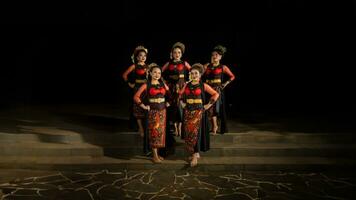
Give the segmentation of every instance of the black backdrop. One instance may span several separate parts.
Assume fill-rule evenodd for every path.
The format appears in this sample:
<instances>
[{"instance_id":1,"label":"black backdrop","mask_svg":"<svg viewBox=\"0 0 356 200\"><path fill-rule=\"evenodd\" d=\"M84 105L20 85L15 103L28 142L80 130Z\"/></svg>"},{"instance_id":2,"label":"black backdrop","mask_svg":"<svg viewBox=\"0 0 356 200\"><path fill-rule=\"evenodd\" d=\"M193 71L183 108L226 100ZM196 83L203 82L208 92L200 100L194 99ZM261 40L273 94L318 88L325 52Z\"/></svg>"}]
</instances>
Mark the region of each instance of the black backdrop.
<instances>
[{"instance_id":1,"label":"black backdrop","mask_svg":"<svg viewBox=\"0 0 356 200\"><path fill-rule=\"evenodd\" d=\"M355 110L354 91L354 75L350 72L356 63L354 58L355 36L355 1L271 1L240 1L235 4L221 1L205 2L196 1L171 3L157 2L121 1L114 5L89 3L77 5L36 5L32 4L3 6L2 17L1 45L2 53L0 78L1 100L2 105L17 104L100 103L123 103L127 88L121 79L121 74L130 64L130 56L135 46L142 44L149 48L148 62L155 62L161 65L167 61L171 45L178 40L185 43L187 48L184 59L191 63L209 61L210 50L217 44L226 45L228 51L222 62L229 66L238 78L227 89L227 97L231 109L237 112L257 111L314 113L323 112L338 112L351 113Z\"/></svg>"}]
</instances>

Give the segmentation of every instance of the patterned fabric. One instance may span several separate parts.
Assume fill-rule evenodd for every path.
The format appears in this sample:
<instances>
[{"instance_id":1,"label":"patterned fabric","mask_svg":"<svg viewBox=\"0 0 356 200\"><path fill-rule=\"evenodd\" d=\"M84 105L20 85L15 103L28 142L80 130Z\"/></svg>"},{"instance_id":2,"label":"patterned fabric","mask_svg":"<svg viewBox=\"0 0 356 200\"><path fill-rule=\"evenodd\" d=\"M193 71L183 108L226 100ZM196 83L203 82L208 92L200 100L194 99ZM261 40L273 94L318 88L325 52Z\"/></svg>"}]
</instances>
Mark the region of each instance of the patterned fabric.
<instances>
[{"instance_id":1,"label":"patterned fabric","mask_svg":"<svg viewBox=\"0 0 356 200\"><path fill-rule=\"evenodd\" d=\"M160 148L165 147L165 143L166 119L166 110L164 109L162 110L150 110L148 113L148 129L150 146L153 148Z\"/></svg>"},{"instance_id":2,"label":"patterned fabric","mask_svg":"<svg viewBox=\"0 0 356 200\"><path fill-rule=\"evenodd\" d=\"M203 151L208 151L210 148L210 139L208 129L208 123L207 118L205 112L203 108L205 96L205 91L204 86L201 81L201 84L193 85L190 83L187 84L186 89L183 93L183 100L186 104L184 111L183 129L182 134L186 144L186 148L189 153L193 153ZM199 102L199 103L194 102L194 106L191 106L187 103L189 99L195 101ZM201 100L202 104L198 101Z\"/></svg>"},{"instance_id":3,"label":"patterned fabric","mask_svg":"<svg viewBox=\"0 0 356 200\"><path fill-rule=\"evenodd\" d=\"M185 109L184 112L184 120L183 122L184 126L185 137L184 139L186 144L186 148L189 153L193 154L195 151L194 149L197 144L198 140L202 117L203 111L202 109L196 110L191 110Z\"/></svg>"}]
</instances>

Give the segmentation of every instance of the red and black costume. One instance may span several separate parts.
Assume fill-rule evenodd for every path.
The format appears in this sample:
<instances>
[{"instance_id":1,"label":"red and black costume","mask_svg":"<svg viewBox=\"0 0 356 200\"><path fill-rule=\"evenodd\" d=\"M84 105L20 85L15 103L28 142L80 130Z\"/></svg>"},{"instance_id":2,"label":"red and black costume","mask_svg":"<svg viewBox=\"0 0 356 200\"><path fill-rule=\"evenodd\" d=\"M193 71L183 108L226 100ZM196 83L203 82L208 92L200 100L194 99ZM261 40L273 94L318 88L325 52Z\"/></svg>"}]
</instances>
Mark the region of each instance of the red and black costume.
<instances>
[{"instance_id":1,"label":"red and black costume","mask_svg":"<svg viewBox=\"0 0 356 200\"><path fill-rule=\"evenodd\" d=\"M146 128L145 137L148 137L149 144L144 145L144 150L146 153L149 149L149 146L152 148L160 148L165 147L166 129L166 105L165 96L167 92L168 87L166 88L165 84L160 81L159 84L153 85L149 80L147 83L142 85L139 89L134 96L134 100L139 106L143 101L142 94L146 92L146 97L147 103L145 104L150 106L150 109L147 114L147 121Z\"/></svg>"},{"instance_id":2,"label":"red and black costume","mask_svg":"<svg viewBox=\"0 0 356 200\"><path fill-rule=\"evenodd\" d=\"M220 126L220 133L222 134L226 132L228 132L226 124L226 120L225 99L224 92L221 88L224 80L224 74L228 75L230 81L234 80L235 78L234 74L233 74L227 66L219 64L220 65L214 66L211 64L209 64L206 69L203 76L204 81L220 94L220 95L217 101L208 111L208 116L210 119L215 116L218 117Z\"/></svg>"},{"instance_id":3,"label":"red and black costume","mask_svg":"<svg viewBox=\"0 0 356 200\"><path fill-rule=\"evenodd\" d=\"M133 94L135 94L142 85L147 82L147 69L148 69L147 65L134 64L134 69L130 68L125 71L123 76L130 82L135 84L134 88L133 89ZM133 102L132 108L133 116L138 119L141 119L145 117L145 113L143 109L140 106ZM141 95L146 95L144 94L143 94ZM144 98L144 96L141 97ZM130 79L129 77L130 75Z\"/></svg>"},{"instance_id":4,"label":"red and black costume","mask_svg":"<svg viewBox=\"0 0 356 200\"><path fill-rule=\"evenodd\" d=\"M197 84L193 84L190 82L188 82L181 91L181 99L186 105L184 109L183 120L183 125L184 139L186 144L186 148L188 152L192 154L201 151L205 151L209 150L210 146L210 142L208 128L208 124L204 110L205 98L206 91L210 96L211 101L217 101L219 94L208 85L204 83L200 82Z\"/></svg>"},{"instance_id":5,"label":"red and black costume","mask_svg":"<svg viewBox=\"0 0 356 200\"><path fill-rule=\"evenodd\" d=\"M182 122L182 110L180 106L179 105L179 92L183 87L187 79L187 75L190 68L189 64L188 64L184 61L170 61L169 63L162 68L163 74L163 76L168 86L170 91L170 95L169 95L167 100L170 105L168 109L168 114L169 118L168 120L173 123L178 122Z\"/></svg>"}]
</instances>

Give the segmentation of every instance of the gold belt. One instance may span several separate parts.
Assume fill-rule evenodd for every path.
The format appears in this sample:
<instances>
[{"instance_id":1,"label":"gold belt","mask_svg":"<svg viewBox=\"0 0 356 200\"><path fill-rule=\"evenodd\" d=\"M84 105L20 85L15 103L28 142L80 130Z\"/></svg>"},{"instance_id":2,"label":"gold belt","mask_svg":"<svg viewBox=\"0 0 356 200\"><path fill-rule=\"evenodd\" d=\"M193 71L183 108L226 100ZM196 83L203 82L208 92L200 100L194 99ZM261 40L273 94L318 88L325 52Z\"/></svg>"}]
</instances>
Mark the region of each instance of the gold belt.
<instances>
[{"instance_id":1,"label":"gold belt","mask_svg":"<svg viewBox=\"0 0 356 200\"><path fill-rule=\"evenodd\" d=\"M165 102L165 98L150 98L149 101L151 103L160 103Z\"/></svg>"},{"instance_id":2,"label":"gold belt","mask_svg":"<svg viewBox=\"0 0 356 200\"><path fill-rule=\"evenodd\" d=\"M180 74L179 76L177 75L170 75L170 78L174 79L183 78L185 77L184 74Z\"/></svg>"},{"instance_id":3,"label":"gold belt","mask_svg":"<svg viewBox=\"0 0 356 200\"><path fill-rule=\"evenodd\" d=\"M146 83L146 80L144 79L136 79L135 82L138 83Z\"/></svg>"},{"instance_id":4,"label":"gold belt","mask_svg":"<svg viewBox=\"0 0 356 200\"><path fill-rule=\"evenodd\" d=\"M186 99L186 101L188 104L201 103L202 103L202 99Z\"/></svg>"},{"instance_id":5,"label":"gold belt","mask_svg":"<svg viewBox=\"0 0 356 200\"><path fill-rule=\"evenodd\" d=\"M221 83L221 79L213 79L211 80L206 80L207 83Z\"/></svg>"}]
</instances>

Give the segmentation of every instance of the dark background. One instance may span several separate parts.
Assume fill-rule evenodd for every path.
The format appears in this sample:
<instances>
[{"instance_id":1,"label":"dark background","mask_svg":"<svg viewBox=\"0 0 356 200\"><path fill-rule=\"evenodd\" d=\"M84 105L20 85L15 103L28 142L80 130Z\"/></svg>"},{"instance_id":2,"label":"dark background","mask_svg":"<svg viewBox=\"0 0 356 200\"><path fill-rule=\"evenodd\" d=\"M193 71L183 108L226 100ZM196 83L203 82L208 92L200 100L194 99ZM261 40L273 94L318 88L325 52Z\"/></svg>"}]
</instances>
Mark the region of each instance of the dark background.
<instances>
[{"instance_id":1,"label":"dark background","mask_svg":"<svg viewBox=\"0 0 356 200\"><path fill-rule=\"evenodd\" d=\"M168 59L171 46L177 41L183 42L186 46L185 60L192 64L196 62L208 63L211 50L216 44L223 44L228 50L222 62L230 68L237 78L226 90L230 113L264 112L269 113L298 113L304 115L319 113L332 114L354 114L356 103L353 97L355 80L352 70L355 66L355 19L356 1L285 1L279 0L226 2L220 1L208 1L144 2L125 0L116 4L88 3L78 5L70 4L39 4L3 5L1 15L1 43L0 102L2 106L17 105L49 105L78 103L99 104L119 104L126 110L127 102L127 88L121 78L121 74L131 63L130 57L134 48L141 44L149 48L148 63L153 62L163 65Z\"/></svg>"}]
</instances>

